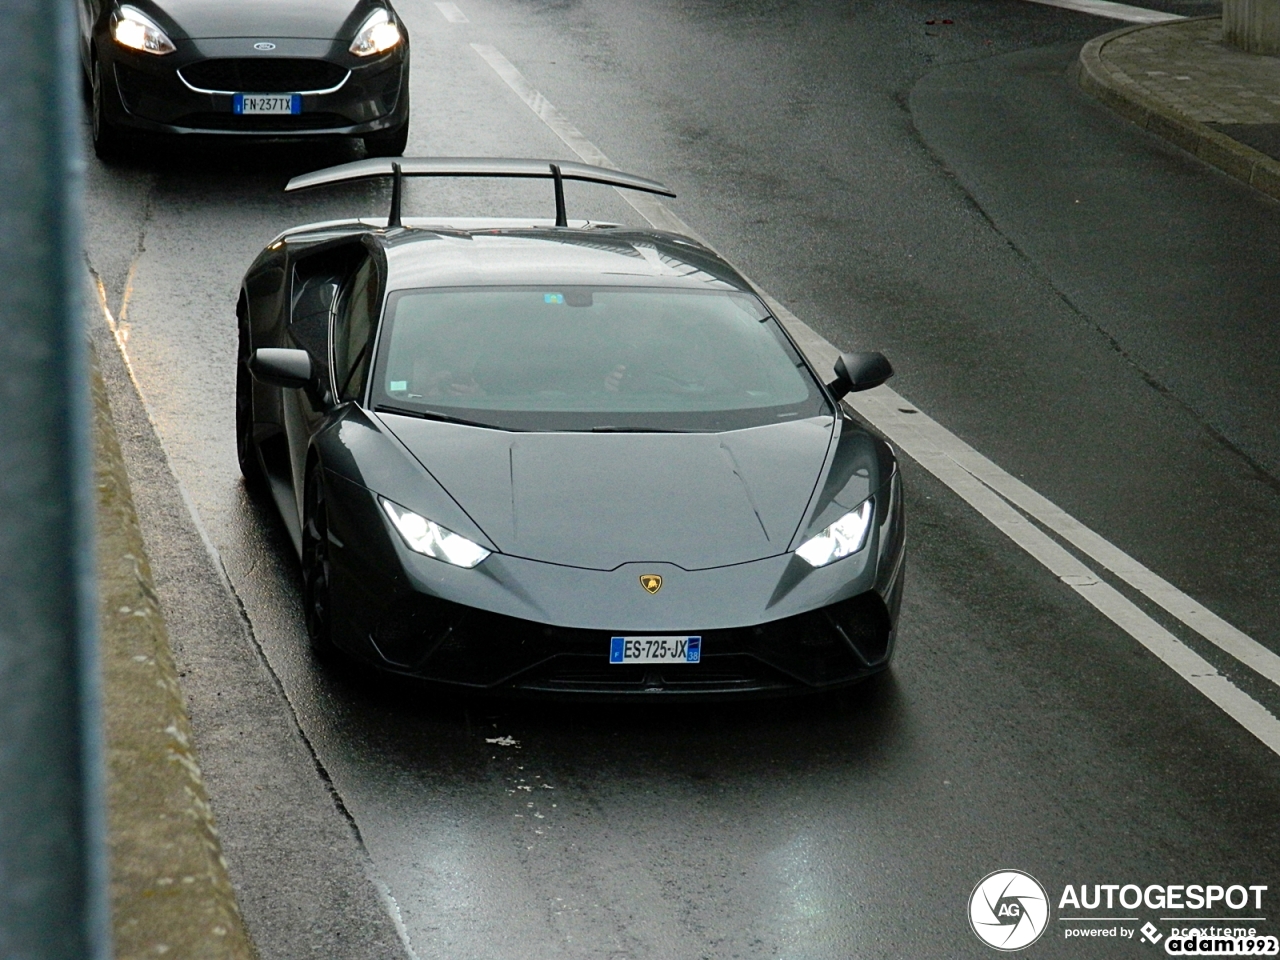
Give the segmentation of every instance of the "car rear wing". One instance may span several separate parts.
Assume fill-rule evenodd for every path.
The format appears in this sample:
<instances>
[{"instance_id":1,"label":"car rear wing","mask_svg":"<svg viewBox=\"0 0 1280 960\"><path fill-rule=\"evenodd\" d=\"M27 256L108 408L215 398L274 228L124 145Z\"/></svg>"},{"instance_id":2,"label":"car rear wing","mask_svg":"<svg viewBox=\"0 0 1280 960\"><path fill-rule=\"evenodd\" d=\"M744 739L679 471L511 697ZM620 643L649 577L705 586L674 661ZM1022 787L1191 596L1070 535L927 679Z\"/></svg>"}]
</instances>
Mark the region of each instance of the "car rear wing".
<instances>
[{"instance_id":1,"label":"car rear wing","mask_svg":"<svg viewBox=\"0 0 1280 960\"><path fill-rule=\"evenodd\" d=\"M404 177L484 177L550 179L554 184L557 226L568 226L563 184L567 180L596 183L675 198L675 193L661 183L621 171L579 163L548 160L509 158L406 158L374 158L342 164L294 177L284 188L288 192L341 182L386 177L393 178L391 206L387 222L388 228L401 226L402 181Z\"/></svg>"}]
</instances>

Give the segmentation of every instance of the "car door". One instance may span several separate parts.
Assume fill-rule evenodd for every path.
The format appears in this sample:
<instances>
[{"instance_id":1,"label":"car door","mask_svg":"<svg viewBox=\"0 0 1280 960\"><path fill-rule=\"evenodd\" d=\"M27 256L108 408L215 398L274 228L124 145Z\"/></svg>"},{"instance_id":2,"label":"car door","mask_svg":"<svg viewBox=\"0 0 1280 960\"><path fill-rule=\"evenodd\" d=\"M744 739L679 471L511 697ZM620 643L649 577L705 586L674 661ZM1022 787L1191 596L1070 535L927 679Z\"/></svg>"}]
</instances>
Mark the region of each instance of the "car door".
<instances>
[{"instance_id":1,"label":"car door","mask_svg":"<svg viewBox=\"0 0 1280 960\"><path fill-rule=\"evenodd\" d=\"M381 302L382 286L378 259L361 245L351 245L328 251L314 261L296 264L289 334L294 344L310 354L322 388L312 392L295 389L285 401L285 423L297 514L300 522L310 439L342 405L361 399Z\"/></svg>"},{"instance_id":2,"label":"car door","mask_svg":"<svg viewBox=\"0 0 1280 960\"><path fill-rule=\"evenodd\" d=\"M336 403L358 402L362 398L370 364L374 333L380 313L382 287L377 258L370 255L355 269L349 282L342 289L334 315L331 356L333 389Z\"/></svg>"}]
</instances>

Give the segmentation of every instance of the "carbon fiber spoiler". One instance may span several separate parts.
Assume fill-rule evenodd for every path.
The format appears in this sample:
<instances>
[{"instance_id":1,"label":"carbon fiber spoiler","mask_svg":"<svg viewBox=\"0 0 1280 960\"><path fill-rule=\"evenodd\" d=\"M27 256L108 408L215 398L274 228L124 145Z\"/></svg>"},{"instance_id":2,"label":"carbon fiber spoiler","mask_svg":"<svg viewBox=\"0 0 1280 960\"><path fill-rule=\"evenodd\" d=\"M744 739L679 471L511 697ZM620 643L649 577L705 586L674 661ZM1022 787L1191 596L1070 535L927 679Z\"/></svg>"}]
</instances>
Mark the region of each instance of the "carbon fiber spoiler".
<instances>
[{"instance_id":1,"label":"carbon fiber spoiler","mask_svg":"<svg viewBox=\"0 0 1280 960\"><path fill-rule=\"evenodd\" d=\"M288 192L341 182L386 177L393 178L391 206L387 224L388 228L401 226L401 204L403 177L484 177L550 179L554 184L557 226L568 226L563 187L564 180L596 183L671 197L676 195L669 188L653 180L616 170L572 162L514 158L374 158L342 164L294 177L284 188Z\"/></svg>"}]
</instances>

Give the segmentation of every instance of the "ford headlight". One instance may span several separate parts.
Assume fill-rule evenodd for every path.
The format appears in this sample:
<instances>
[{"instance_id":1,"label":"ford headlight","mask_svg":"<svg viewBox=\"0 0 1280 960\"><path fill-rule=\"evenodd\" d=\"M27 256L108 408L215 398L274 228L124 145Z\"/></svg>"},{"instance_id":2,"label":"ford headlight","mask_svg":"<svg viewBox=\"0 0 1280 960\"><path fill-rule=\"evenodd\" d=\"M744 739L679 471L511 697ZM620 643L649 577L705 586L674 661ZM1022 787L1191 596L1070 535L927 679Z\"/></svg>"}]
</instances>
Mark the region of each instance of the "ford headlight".
<instances>
[{"instance_id":1,"label":"ford headlight","mask_svg":"<svg viewBox=\"0 0 1280 960\"><path fill-rule=\"evenodd\" d=\"M378 9L371 14L357 32L349 48L352 54L363 57L381 53L391 49L401 42L402 34L396 23L392 21L389 12L385 9Z\"/></svg>"},{"instance_id":2,"label":"ford headlight","mask_svg":"<svg viewBox=\"0 0 1280 960\"><path fill-rule=\"evenodd\" d=\"M379 501L393 525L411 550L464 568L473 568L490 555L490 551L468 539L392 502L380 497Z\"/></svg>"},{"instance_id":3,"label":"ford headlight","mask_svg":"<svg viewBox=\"0 0 1280 960\"><path fill-rule=\"evenodd\" d=\"M805 542L794 552L813 567L820 567L858 552L866 543L874 514L874 500L870 497L857 508L841 517L818 534Z\"/></svg>"},{"instance_id":4,"label":"ford headlight","mask_svg":"<svg viewBox=\"0 0 1280 960\"><path fill-rule=\"evenodd\" d=\"M130 49L157 55L173 53L176 49L173 43L154 21L137 9L127 5L119 8L112 16L110 30L113 39L120 45Z\"/></svg>"}]
</instances>

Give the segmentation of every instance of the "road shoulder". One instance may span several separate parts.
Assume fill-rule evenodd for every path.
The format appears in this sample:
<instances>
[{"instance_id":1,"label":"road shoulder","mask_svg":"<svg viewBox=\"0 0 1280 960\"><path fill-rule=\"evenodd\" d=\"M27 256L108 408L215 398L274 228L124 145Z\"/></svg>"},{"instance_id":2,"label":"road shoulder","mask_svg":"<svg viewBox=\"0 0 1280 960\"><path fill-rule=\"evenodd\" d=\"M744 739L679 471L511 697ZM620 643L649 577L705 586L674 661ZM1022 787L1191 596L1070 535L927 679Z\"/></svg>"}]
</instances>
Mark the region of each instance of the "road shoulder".
<instances>
[{"instance_id":1,"label":"road shoulder","mask_svg":"<svg viewBox=\"0 0 1280 960\"><path fill-rule=\"evenodd\" d=\"M251 960L256 956L239 912L194 749L191 730L143 542L99 364L94 357L90 382L94 406L96 511L107 774L112 917L115 955L123 960L167 954L212 960Z\"/></svg>"},{"instance_id":2,"label":"road shoulder","mask_svg":"<svg viewBox=\"0 0 1280 960\"><path fill-rule=\"evenodd\" d=\"M355 827L301 731L290 704L256 646L249 625L197 527L112 332L99 310L88 323L120 452L111 484L131 492L144 554L135 540L132 557L149 557L154 582L147 619L168 632L177 683L165 683L165 697L179 695L190 719L186 756L193 767L196 752L209 799L204 815L216 818L226 867L252 943L263 958L324 957L328 960L402 960L407 955L387 906L371 878L368 857ZM164 955L190 957L251 956L174 949ZM129 731L138 725L131 711L119 721ZM136 599L107 608L135 607ZM210 836L192 831L189 817L186 836ZM121 656L128 658L145 654L122 651ZM103 658L119 660L111 650Z\"/></svg>"}]
</instances>

